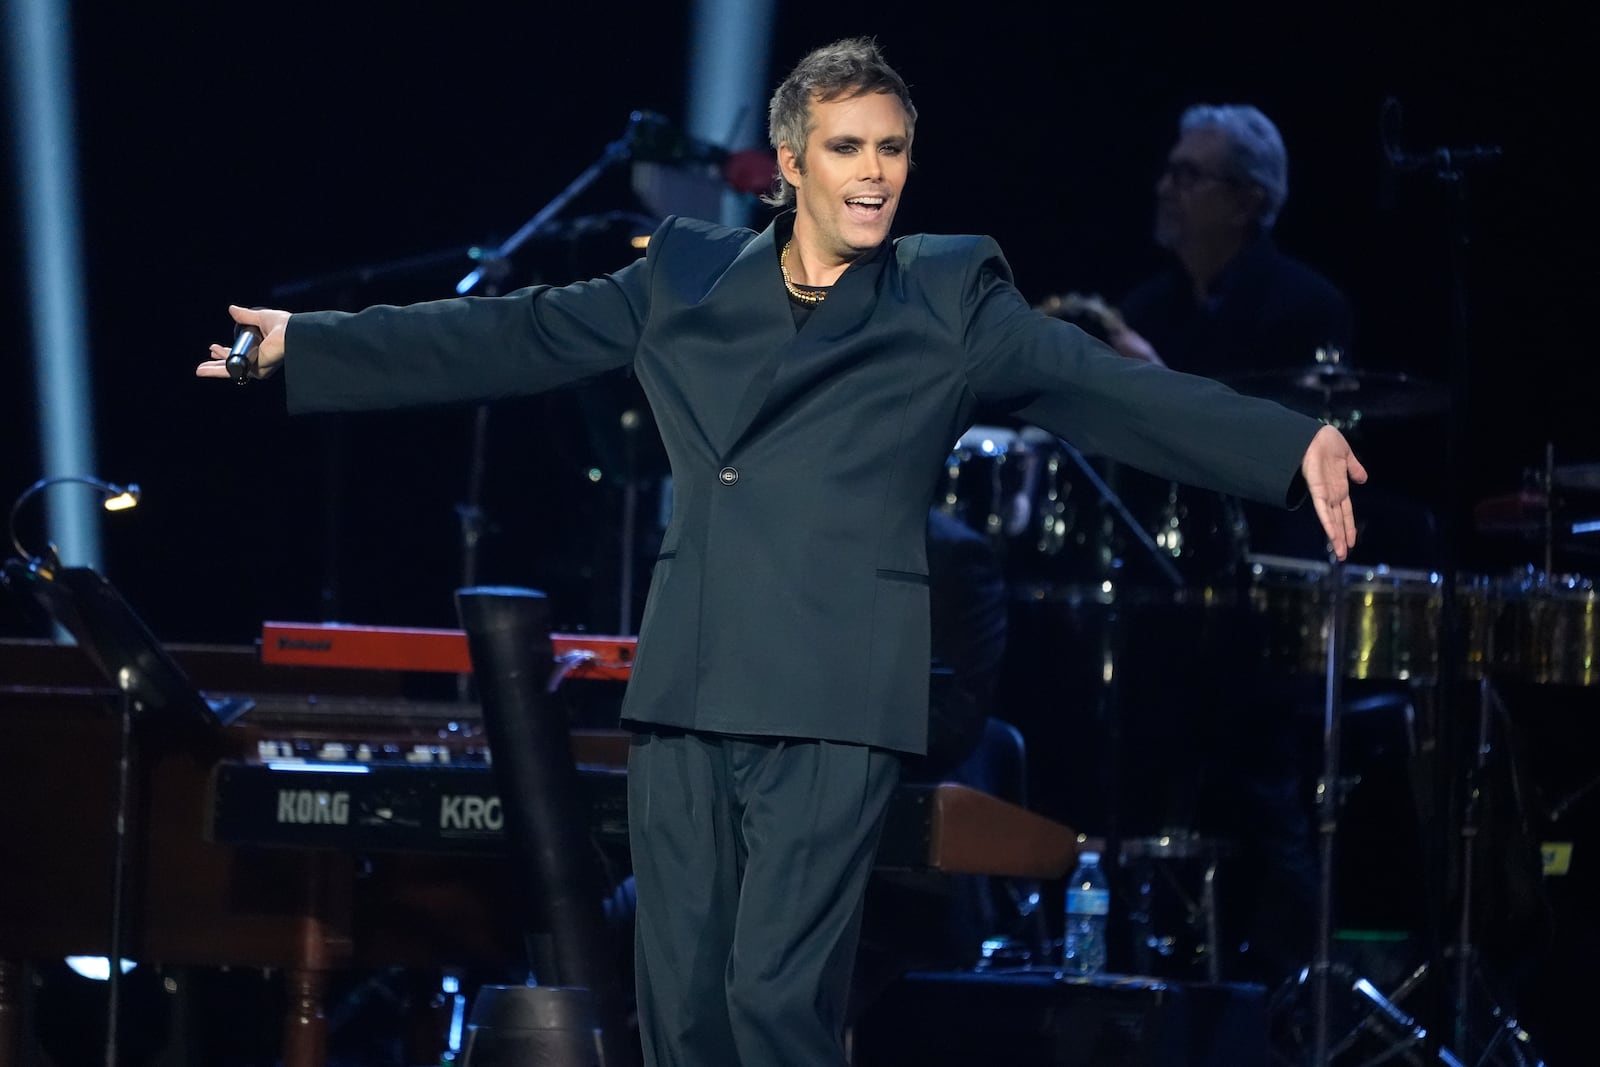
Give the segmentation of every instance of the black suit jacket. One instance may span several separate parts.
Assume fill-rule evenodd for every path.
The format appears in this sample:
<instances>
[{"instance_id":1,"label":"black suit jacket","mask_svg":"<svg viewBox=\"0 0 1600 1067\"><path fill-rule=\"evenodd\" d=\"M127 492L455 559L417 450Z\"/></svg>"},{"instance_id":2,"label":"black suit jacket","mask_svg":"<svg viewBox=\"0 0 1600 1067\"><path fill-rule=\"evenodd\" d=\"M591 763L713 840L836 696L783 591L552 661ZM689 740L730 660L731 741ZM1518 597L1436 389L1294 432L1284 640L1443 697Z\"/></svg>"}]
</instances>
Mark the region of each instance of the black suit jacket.
<instances>
[{"instance_id":1,"label":"black suit jacket","mask_svg":"<svg viewBox=\"0 0 1600 1067\"><path fill-rule=\"evenodd\" d=\"M918 235L888 243L851 265L798 332L775 260L793 220L787 214L761 234L671 218L655 234L644 257L612 275L560 288L535 287L505 296L293 316L288 331L287 384L291 411L345 410L484 399L543 390L614 368L631 367L649 397L673 470L675 504L651 584L623 716L630 721L736 734L822 738L921 753L925 745L929 656L926 513L943 462L979 402L1003 407L1080 445L1169 477L1252 498L1284 503L1317 423L1270 403L1240 397L1217 383L1123 360L1068 324L1035 313L1014 287L998 246L987 237Z\"/></svg>"}]
</instances>

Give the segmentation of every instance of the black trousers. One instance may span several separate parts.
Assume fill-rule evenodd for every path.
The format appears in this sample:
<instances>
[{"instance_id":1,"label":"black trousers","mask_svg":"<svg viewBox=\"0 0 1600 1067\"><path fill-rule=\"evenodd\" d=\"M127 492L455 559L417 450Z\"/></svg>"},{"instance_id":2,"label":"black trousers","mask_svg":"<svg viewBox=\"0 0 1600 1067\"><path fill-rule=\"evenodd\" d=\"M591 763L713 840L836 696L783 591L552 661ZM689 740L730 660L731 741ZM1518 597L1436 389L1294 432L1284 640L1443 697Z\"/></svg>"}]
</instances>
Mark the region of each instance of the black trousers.
<instances>
[{"instance_id":1,"label":"black trousers","mask_svg":"<svg viewBox=\"0 0 1600 1067\"><path fill-rule=\"evenodd\" d=\"M899 775L899 756L883 750L824 741L663 732L635 734L629 756L629 825L638 900L635 946L639 1019L646 1064L655 1067L810 1067L845 1063L843 1037L850 978L860 930L864 890L874 861L884 812Z\"/></svg>"}]
</instances>

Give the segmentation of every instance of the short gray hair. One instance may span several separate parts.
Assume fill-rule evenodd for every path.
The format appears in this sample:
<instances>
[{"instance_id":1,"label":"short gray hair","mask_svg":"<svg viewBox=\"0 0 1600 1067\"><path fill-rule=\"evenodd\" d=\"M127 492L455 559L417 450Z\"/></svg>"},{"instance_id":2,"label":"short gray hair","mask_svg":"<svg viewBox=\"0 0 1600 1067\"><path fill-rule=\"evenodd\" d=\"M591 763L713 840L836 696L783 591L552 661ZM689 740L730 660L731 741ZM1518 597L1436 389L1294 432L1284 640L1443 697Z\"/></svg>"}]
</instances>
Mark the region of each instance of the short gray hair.
<instances>
[{"instance_id":1,"label":"short gray hair","mask_svg":"<svg viewBox=\"0 0 1600 1067\"><path fill-rule=\"evenodd\" d=\"M1263 207L1257 220L1263 232L1270 231L1288 195L1288 161L1283 141L1276 125L1262 112L1252 105L1194 105L1183 112L1179 124L1181 133L1197 129L1217 129L1227 137L1230 147L1227 163L1231 178L1257 185L1264 193Z\"/></svg>"},{"instance_id":2,"label":"short gray hair","mask_svg":"<svg viewBox=\"0 0 1600 1067\"><path fill-rule=\"evenodd\" d=\"M813 126L810 107L813 97L824 102L874 93L892 93L899 99L907 119L907 153L917 116L905 81L885 60L874 38L859 37L840 40L812 51L800 61L774 93L769 104L769 139L774 151L787 142L803 171L806 141ZM795 191L779 171L773 191L762 199L774 207L787 207L795 204Z\"/></svg>"}]
</instances>

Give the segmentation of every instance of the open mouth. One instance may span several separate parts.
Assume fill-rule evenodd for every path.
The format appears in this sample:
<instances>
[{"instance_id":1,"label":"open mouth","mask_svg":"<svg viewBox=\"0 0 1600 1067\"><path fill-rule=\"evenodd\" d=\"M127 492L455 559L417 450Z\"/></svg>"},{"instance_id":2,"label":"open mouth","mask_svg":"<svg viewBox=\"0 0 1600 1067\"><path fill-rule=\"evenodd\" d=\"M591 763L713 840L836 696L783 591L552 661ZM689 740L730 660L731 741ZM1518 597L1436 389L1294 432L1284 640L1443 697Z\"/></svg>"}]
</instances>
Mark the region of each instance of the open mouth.
<instances>
[{"instance_id":1,"label":"open mouth","mask_svg":"<svg viewBox=\"0 0 1600 1067\"><path fill-rule=\"evenodd\" d=\"M887 202L887 198L880 196L859 196L846 199L845 203L852 217L862 220L870 220L878 218L885 209Z\"/></svg>"}]
</instances>

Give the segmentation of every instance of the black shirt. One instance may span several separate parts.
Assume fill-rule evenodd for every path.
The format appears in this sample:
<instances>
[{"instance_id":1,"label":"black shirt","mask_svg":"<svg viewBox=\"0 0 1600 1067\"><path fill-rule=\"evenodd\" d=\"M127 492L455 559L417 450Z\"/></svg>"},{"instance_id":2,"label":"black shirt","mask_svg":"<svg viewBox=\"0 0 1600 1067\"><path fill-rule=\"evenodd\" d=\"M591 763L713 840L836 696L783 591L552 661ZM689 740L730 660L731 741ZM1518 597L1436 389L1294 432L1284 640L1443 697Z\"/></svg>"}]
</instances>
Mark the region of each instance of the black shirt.
<instances>
[{"instance_id":1,"label":"black shirt","mask_svg":"<svg viewBox=\"0 0 1600 1067\"><path fill-rule=\"evenodd\" d=\"M1347 299L1330 281L1305 264L1282 253L1265 234L1246 246L1221 274L1204 300L1195 300L1190 279L1177 264L1137 286L1119 308L1128 325L1147 339L1168 365L1178 370L1226 379L1234 374L1311 365L1320 346L1348 350L1351 338L1351 313Z\"/></svg>"}]
</instances>

